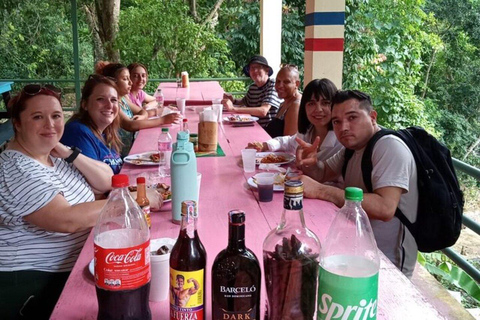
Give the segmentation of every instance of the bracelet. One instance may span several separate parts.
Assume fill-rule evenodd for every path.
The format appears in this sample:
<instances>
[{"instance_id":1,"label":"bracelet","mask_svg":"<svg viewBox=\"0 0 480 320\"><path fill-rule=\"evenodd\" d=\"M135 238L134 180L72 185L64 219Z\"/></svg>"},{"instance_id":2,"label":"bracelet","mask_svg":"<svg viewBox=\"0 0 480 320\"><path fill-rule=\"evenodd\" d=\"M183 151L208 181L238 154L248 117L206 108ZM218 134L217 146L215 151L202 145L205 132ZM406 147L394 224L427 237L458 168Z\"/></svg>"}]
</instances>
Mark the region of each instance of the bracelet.
<instances>
[{"instance_id":1,"label":"bracelet","mask_svg":"<svg viewBox=\"0 0 480 320\"><path fill-rule=\"evenodd\" d=\"M73 150L72 154L66 158L64 160L68 163L72 163L78 156L82 151L77 147L73 146L71 149Z\"/></svg>"}]
</instances>

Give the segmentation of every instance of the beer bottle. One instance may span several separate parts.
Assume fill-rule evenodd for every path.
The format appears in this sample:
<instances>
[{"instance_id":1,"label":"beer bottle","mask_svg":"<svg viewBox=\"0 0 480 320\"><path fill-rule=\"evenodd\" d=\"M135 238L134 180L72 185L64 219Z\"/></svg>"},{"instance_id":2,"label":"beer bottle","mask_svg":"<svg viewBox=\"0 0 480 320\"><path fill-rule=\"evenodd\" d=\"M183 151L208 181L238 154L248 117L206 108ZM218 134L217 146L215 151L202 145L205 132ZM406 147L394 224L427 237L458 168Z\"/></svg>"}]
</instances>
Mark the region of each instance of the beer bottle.
<instances>
[{"instance_id":1,"label":"beer bottle","mask_svg":"<svg viewBox=\"0 0 480 320\"><path fill-rule=\"evenodd\" d=\"M142 210L144 214L149 228L151 228L150 206L150 203L148 198L146 194L145 177L137 177L137 196L136 201Z\"/></svg>"},{"instance_id":2,"label":"beer bottle","mask_svg":"<svg viewBox=\"0 0 480 320\"><path fill-rule=\"evenodd\" d=\"M229 231L228 246L218 254L213 264L212 271L212 320L235 319L243 319L260 320L260 290L261 272L259 263L254 253L245 246L245 212L238 210L233 210L228 213L229 219Z\"/></svg>"},{"instance_id":3,"label":"beer bottle","mask_svg":"<svg viewBox=\"0 0 480 320\"><path fill-rule=\"evenodd\" d=\"M205 309L206 305L205 297L206 279L206 252L204 247L200 240L197 230L197 221L198 215L196 202L192 200L182 201L181 212L181 226L178 238L171 252L170 259L170 320L191 319L206 319Z\"/></svg>"},{"instance_id":4,"label":"beer bottle","mask_svg":"<svg viewBox=\"0 0 480 320\"><path fill-rule=\"evenodd\" d=\"M319 284L318 291L318 304L317 319L330 319L334 313L336 318L361 319L376 319L377 308L378 276L380 262L377 247L369 220L361 205L363 198L363 192L360 188L349 187L345 188L345 205L338 211L328 232L320 258Z\"/></svg>"}]
</instances>

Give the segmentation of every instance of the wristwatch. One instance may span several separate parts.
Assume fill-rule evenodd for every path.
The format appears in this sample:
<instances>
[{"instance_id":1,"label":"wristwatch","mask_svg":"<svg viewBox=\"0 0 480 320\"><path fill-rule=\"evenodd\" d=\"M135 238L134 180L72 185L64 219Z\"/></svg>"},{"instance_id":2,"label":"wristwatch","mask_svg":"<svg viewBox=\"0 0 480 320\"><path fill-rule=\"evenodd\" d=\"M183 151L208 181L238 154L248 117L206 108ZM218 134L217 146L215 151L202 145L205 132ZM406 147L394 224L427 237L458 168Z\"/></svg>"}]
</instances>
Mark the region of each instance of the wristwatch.
<instances>
[{"instance_id":1,"label":"wristwatch","mask_svg":"<svg viewBox=\"0 0 480 320\"><path fill-rule=\"evenodd\" d=\"M78 156L82 151L77 147L73 146L70 148L74 151L73 152L71 155L64 159L67 163L72 163Z\"/></svg>"}]
</instances>

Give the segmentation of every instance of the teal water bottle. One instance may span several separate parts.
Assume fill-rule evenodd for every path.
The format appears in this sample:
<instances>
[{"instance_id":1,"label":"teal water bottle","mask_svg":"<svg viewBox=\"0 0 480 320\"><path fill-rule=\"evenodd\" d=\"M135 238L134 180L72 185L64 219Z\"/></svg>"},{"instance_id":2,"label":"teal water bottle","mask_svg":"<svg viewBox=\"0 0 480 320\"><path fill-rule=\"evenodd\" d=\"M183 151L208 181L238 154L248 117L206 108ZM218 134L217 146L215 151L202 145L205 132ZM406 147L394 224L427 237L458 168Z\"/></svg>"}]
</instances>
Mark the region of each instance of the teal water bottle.
<instances>
[{"instance_id":1,"label":"teal water bottle","mask_svg":"<svg viewBox=\"0 0 480 320\"><path fill-rule=\"evenodd\" d=\"M198 202L197 169L196 158L193 145L189 140L189 133L180 130L177 134L177 142L173 144L172 152L170 161L171 177L172 201L172 219L175 224L180 224L181 220L181 205L182 201L191 200Z\"/></svg>"}]
</instances>

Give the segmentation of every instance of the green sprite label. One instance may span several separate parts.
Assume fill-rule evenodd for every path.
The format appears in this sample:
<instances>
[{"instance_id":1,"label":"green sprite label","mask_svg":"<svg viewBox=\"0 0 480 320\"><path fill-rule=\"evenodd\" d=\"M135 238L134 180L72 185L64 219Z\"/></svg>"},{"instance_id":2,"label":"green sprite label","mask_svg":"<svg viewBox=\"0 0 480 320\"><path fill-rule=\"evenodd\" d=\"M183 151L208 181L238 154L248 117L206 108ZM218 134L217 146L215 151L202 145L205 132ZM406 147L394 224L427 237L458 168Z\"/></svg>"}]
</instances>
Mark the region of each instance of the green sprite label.
<instances>
[{"instance_id":1,"label":"green sprite label","mask_svg":"<svg viewBox=\"0 0 480 320\"><path fill-rule=\"evenodd\" d=\"M325 259L325 263L320 268L319 275L318 304L317 319L324 319L359 320L376 319L377 309L378 281L378 269L374 263L361 257L343 256L333 256Z\"/></svg>"}]
</instances>

